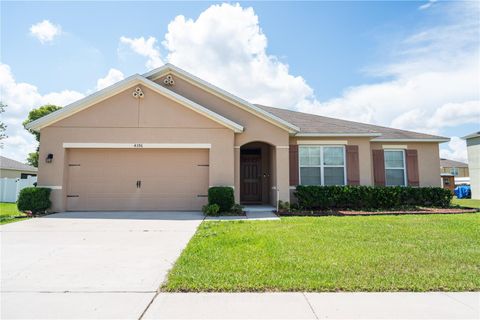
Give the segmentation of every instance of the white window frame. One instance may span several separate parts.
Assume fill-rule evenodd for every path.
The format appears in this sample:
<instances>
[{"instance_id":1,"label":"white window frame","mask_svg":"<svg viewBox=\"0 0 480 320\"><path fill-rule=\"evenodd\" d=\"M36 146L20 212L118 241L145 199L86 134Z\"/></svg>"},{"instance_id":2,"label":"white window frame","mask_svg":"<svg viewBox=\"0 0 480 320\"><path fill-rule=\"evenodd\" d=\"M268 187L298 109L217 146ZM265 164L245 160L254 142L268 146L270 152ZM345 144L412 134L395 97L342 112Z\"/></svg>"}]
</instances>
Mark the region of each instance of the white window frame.
<instances>
[{"instance_id":1,"label":"white window frame","mask_svg":"<svg viewBox=\"0 0 480 320\"><path fill-rule=\"evenodd\" d=\"M451 174L455 177L459 175L459 168L457 167L451 167L450 170L450 174Z\"/></svg>"},{"instance_id":2,"label":"white window frame","mask_svg":"<svg viewBox=\"0 0 480 320\"><path fill-rule=\"evenodd\" d=\"M298 170L299 184L303 186L301 179L301 167L311 167L320 168L320 172L321 184L319 185L325 186L324 179L324 167L344 167L344 181L343 185L347 185L347 175L346 166L347 168L346 159L346 150L345 145L317 145L309 144L307 145L299 145L298 160ZM305 147L307 148L312 147L320 147L320 165L302 165L300 159L300 148ZM324 165L324 157L323 152L324 148L328 148L331 147L341 147L343 150L343 159L344 165Z\"/></svg>"},{"instance_id":3,"label":"white window frame","mask_svg":"<svg viewBox=\"0 0 480 320\"><path fill-rule=\"evenodd\" d=\"M405 150L403 149L384 149L384 157L385 159L385 152L395 151L396 152L402 152L403 164L403 168L395 167L387 167L387 164L385 160L384 159L385 172L385 186L397 186L395 185L388 185L387 182L387 169L393 169L398 170L403 169L404 175L404 182L402 186L407 186L407 174L406 163Z\"/></svg>"}]
</instances>

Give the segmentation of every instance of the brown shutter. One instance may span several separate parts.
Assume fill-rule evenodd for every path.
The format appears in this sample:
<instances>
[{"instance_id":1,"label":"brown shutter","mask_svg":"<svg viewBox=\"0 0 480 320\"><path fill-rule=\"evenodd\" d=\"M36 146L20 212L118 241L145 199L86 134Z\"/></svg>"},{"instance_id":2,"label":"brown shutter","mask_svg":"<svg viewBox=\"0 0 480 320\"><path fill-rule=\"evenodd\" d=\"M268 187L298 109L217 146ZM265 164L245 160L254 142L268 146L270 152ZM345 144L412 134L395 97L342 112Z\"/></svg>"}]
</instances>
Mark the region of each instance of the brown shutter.
<instances>
[{"instance_id":1,"label":"brown shutter","mask_svg":"<svg viewBox=\"0 0 480 320\"><path fill-rule=\"evenodd\" d=\"M359 149L357 145L347 145L346 148L346 154L347 184L350 185L359 185L360 183L359 160Z\"/></svg>"},{"instance_id":2,"label":"brown shutter","mask_svg":"<svg viewBox=\"0 0 480 320\"><path fill-rule=\"evenodd\" d=\"M298 145L290 145L289 148L289 168L290 186L295 186L299 184L299 171L298 150Z\"/></svg>"},{"instance_id":3,"label":"brown shutter","mask_svg":"<svg viewBox=\"0 0 480 320\"><path fill-rule=\"evenodd\" d=\"M418 158L418 154L417 150L406 150L406 159L407 177L407 181L409 186L419 186L419 179Z\"/></svg>"},{"instance_id":4,"label":"brown shutter","mask_svg":"<svg viewBox=\"0 0 480 320\"><path fill-rule=\"evenodd\" d=\"M374 180L374 184L377 186L384 186L385 184L385 168L384 157L384 153L383 149L381 150L372 150L373 166Z\"/></svg>"}]
</instances>

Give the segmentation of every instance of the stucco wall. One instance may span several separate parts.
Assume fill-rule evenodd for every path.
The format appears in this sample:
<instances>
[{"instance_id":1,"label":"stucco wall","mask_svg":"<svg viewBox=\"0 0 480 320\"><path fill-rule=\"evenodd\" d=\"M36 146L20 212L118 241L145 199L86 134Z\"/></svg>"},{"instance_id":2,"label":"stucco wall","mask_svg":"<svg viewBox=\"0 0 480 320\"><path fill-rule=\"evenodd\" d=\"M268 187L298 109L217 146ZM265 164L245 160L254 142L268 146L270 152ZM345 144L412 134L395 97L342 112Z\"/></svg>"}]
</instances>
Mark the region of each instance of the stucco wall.
<instances>
[{"instance_id":1,"label":"stucco wall","mask_svg":"<svg viewBox=\"0 0 480 320\"><path fill-rule=\"evenodd\" d=\"M289 134L286 130L275 125L243 109L238 106L223 99L178 77L174 76L175 85L171 86L166 86L163 82L163 77L154 81L159 84L227 118L245 127L245 132L235 134L234 144L237 149L243 145L248 143L257 141L267 143L276 148L284 148L285 151L278 153L280 156L276 158L278 162L275 167L271 166L273 175L276 177L270 181L275 181L273 188L277 188L281 190L280 199L284 201L289 201L290 195L288 191L288 166L289 160L287 147L289 143ZM235 185L237 200L239 195L240 180L240 174L235 175ZM239 171L240 152L236 150L235 161L235 172ZM272 158L276 153L270 152Z\"/></svg>"},{"instance_id":2,"label":"stucco wall","mask_svg":"<svg viewBox=\"0 0 480 320\"><path fill-rule=\"evenodd\" d=\"M468 159L470 174L470 181L472 196L473 199L480 199L480 137L475 138L467 139L467 147Z\"/></svg>"},{"instance_id":3,"label":"stucco wall","mask_svg":"<svg viewBox=\"0 0 480 320\"><path fill-rule=\"evenodd\" d=\"M441 186L440 169L440 164L439 147L438 143L426 142L404 143L380 142L371 142L371 150L377 149L381 149L385 146L396 146L400 149L406 148L407 149L414 149L418 151L419 179L420 186L434 186L438 187ZM372 182L373 180L373 171L372 173Z\"/></svg>"},{"instance_id":4,"label":"stucco wall","mask_svg":"<svg viewBox=\"0 0 480 320\"><path fill-rule=\"evenodd\" d=\"M145 98L141 100L132 98L131 94L132 88L115 96L41 130L38 184L45 186L53 186L52 194L53 210L60 211L65 209L66 185L66 173L68 162L68 149L63 149L63 143L171 143L211 143L210 156L209 185L234 185L234 132L211 120L148 89L144 88ZM44 159L48 153L52 153L54 157L53 163L46 163Z\"/></svg>"}]
</instances>

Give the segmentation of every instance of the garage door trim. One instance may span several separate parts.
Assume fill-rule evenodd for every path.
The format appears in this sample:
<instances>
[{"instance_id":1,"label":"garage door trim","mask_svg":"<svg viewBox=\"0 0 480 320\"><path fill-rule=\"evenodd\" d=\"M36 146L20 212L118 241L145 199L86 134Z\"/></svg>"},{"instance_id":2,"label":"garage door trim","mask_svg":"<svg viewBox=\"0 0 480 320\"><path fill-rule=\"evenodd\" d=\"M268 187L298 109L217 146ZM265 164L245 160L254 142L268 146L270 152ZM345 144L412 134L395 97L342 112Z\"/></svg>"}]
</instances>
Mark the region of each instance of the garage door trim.
<instances>
[{"instance_id":1,"label":"garage door trim","mask_svg":"<svg viewBox=\"0 0 480 320\"><path fill-rule=\"evenodd\" d=\"M205 143L63 143L63 148L117 148L121 148L123 149L128 148L148 148L171 149L211 149L211 144Z\"/></svg>"}]
</instances>

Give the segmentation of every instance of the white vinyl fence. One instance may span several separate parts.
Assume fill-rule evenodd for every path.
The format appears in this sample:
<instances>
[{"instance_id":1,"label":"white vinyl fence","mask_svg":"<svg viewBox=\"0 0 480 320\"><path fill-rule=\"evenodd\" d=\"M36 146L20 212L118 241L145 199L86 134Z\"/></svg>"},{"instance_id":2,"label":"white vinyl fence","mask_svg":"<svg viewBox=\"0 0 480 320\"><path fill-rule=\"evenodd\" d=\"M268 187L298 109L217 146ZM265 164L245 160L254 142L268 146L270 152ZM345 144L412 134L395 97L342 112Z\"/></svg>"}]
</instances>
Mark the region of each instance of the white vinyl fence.
<instances>
[{"instance_id":1,"label":"white vinyl fence","mask_svg":"<svg viewBox=\"0 0 480 320\"><path fill-rule=\"evenodd\" d=\"M26 179L14 178L0 178L0 202L8 202L13 203L17 201L20 190L26 187L32 187L35 182L37 181L37 177L31 176Z\"/></svg>"}]
</instances>

